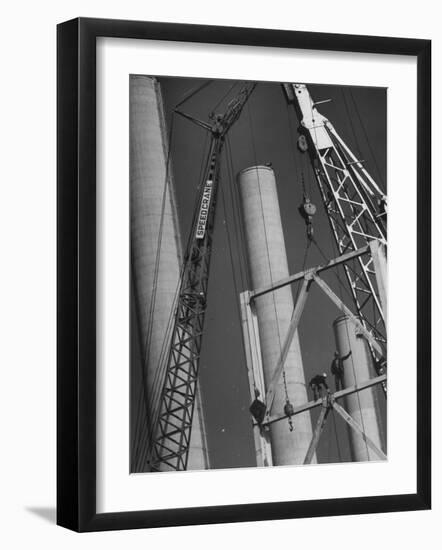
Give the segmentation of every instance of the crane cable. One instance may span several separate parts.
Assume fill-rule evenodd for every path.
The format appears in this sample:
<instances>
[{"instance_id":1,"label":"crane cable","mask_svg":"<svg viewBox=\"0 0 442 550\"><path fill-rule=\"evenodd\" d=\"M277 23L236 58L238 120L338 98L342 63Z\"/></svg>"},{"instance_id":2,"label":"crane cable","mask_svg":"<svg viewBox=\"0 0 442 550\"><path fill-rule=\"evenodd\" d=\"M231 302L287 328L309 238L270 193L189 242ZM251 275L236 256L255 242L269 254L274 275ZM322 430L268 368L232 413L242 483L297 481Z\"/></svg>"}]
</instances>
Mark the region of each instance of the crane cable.
<instances>
[{"instance_id":1,"label":"crane cable","mask_svg":"<svg viewBox=\"0 0 442 550\"><path fill-rule=\"evenodd\" d=\"M356 102L351 89L349 89L349 94L353 103L354 110L356 113L366 141L372 157L380 180L385 187L374 152L371 145ZM361 157L361 151L356 133L350 112L349 105L348 106L343 90L342 95L345 105L345 107L350 124L353 134L356 146L358 150L359 157ZM376 319L376 312L375 303L373 299L372 304L373 325L369 324L377 334ZM379 424L379 428L383 438L384 436L383 427ZM373 395L376 403L378 398L374 395ZM349 267L346 269L350 269L354 272L356 271ZM359 392L358 394L358 400L359 398ZM361 223L363 220L360 220Z\"/></svg>"},{"instance_id":2,"label":"crane cable","mask_svg":"<svg viewBox=\"0 0 442 550\"><path fill-rule=\"evenodd\" d=\"M286 103L287 112L288 130L291 146L291 156L295 171L297 181L301 180L304 202L308 196L307 190L305 185L304 172L304 162L303 155L301 155L302 161L301 160L302 166L300 171L298 165L295 159L296 148L294 143L293 134L293 127L291 117L291 110L288 103ZM312 240L307 237L301 271L304 271L306 266ZM302 284L298 284L294 302L293 316L297 304ZM286 396L286 403L289 404L289 400L287 387L285 370L283 370L283 379ZM292 428L291 421L289 416L289 423L291 430Z\"/></svg>"},{"instance_id":3,"label":"crane cable","mask_svg":"<svg viewBox=\"0 0 442 550\"><path fill-rule=\"evenodd\" d=\"M349 295L349 293L341 280L337 271L333 270L339 286L339 291L342 302L342 291L344 288ZM312 240L318 250L327 263L331 260L325 255L315 237L313 237ZM365 434L365 429L360 401L359 392L357 392L358 405L363 426L362 427ZM337 255L336 243L333 238L332 240L333 253ZM353 374L356 381L356 377L354 363L352 355L350 358L352 363ZM346 323L346 328L348 341L350 341L349 338L348 327ZM367 455L368 457L368 447L366 442ZM327 212L324 213L328 216Z\"/></svg>"},{"instance_id":4,"label":"crane cable","mask_svg":"<svg viewBox=\"0 0 442 550\"><path fill-rule=\"evenodd\" d=\"M358 406L360 414L363 432L365 433L364 418L363 420L362 409L360 399L359 392L356 392L358 402ZM342 302L342 290L345 289L344 285L338 274L335 271L335 276L339 284L339 293ZM326 257L315 238L313 241L321 254L324 258L327 263L331 260ZM350 357L354 379L356 380L356 372L353 358L352 354ZM350 337L349 333L348 324L345 324L346 327L347 341L350 342ZM367 453L367 457L369 458L369 453L367 443L365 442L366 449ZM333 248L335 246L334 240L332 241Z\"/></svg>"},{"instance_id":5,"label":"crane cable","mask_svg":"<svg viewBox=\"0 0 442 550\"><path fill-rule=\"evenodd\" d=\"M359 111L359 109L353 95L353 93L350 88L349 92L351 99L353 103L354 108L362 129L368 148L373 159L374 164L376 168L377 174L381 183L383 184L384 191L386 187L384 179L382 176L379 165L377 161L376 156L368 138L368 134Z\"/></svg>"},{"instance_id":6,"label":"crane cable","mask_svg":"<svg viewBox=\"0 0 442 550\"><path fill-rule=\"evenodd\" d=\"M157 245L154 272L152 284L151 296L148 313L148 329L145 337L143 349L143 356L141 365L142 371L144 399L146 410L146 417L149 417L149 406L147 398L147 375L148 375L147 371L150 354L150 349L152 333L152 323L156 302L157 285L161 250L162 236L163 232L167 185L169 178L170 146L169 148L166 163L166 172L162 195L160 221L157 239ZM169 143L172 135L174 118L174 113L172 115L169 137Z\"/></svg>"},{"instance_id":7,"label":"crane cable","mask_svg":"<svg viewBox=\"0 0 442 550\"><path fill-rule=\"evenodd\" d=\"M213 82L213 80L208 80L201 83L203 84L198 85L193 88L183 96L181 100L176 104L175 103L174 111L177 109L199 92Z\"/></svg>"},{"instance_id":8,"label":"crane cable","mask_svg":"<svg viewBox=\"0 0 442 550\"><path fill-rule=\"evenodd\" d=\"M264 203L261 190L261 183L259 175L259 170L257 170L258 187L262 222L264 233L266 248L267 261L269 269L270 283L273 286L273 278L272 267L270 259L269 243L268 242L266 222L264 215ZM258 165L253 127L251 113L250 102L247 103L248 119L250 132L255 165L256 166ZM276 323L279 347L279 353L282 353L282 346L279 322L279 317L277 311L275 297L275 293L271 292L273 307ZM286 380L285 367L282 372L286 402L289 402L288 389Z\"/></svg>"},{"instance_id":9,"label":"crane cable","mask_svg":"<svg viewBox=\"0 0 442 550\"><path fill-rule=\"evenodd\" d=\"M173 321L179 295L180 284L183 274L185 262L183 260L172 305L158 362L158 366L155 370L154 377L152 381L151 395L149 397L149 413L143 417L143 425L148 424L151 429L146 431L142 425L141 430L145 432L138 442L138 450L137 454L142 467L143 456L147 454L147 451L153 435L150 433L145 433L152 431L152 426L155 426L155 418L160 412L156 410L161 396L162 380L164 379L165 369L167 365L163 363L167 348L166 344L170 338L173 325ZM196 89L183 100L177 106L181 104L210 83L210 81L200 86ZM172 128L172 124L169 133L168 168L170 163L169 163L171 148ZM200 170L199 180L201 180L204 164L204 160L207 155L203 154ZM203 150L207 148L207 133ZM194 203L197 204L198 196L198 192ZM160 226L162 226L164 216L162 216ZM172 121L173 121L174 110L172 110ZM160 246L157 250L157 257L160 250ZM141 452L140 449L140 442L141 444ZM162 207L162 213L164 212Z\"/></svg>"},{"instance_id":10,"label":"crane cable","mask_svg":"<svg viewBox=\"0 0 442 550\"><path fill-rule=\"evenodd\" d=\"M301 180L302 191L303 195L303 201L310 197L311 185L309 180L309 191L308 193L305 183L304 172L305 162L302 154L301 157L301 162L302 166L300 171L295 158L295 153L296 149L293 138L293 127L288 103L286 102L288 126L288 132L290 138L293 164L295 169L296 177L297 181ZM305 271L307 261L313 238L309 238L306 234L306 242L302 265L301 271ZM298 284L294 302L294 306L293 313L294 313L302 285ZM285 370L283 370L283 378L286 397L286 402L289 403ZM313 119L313 112L312 117Z\"/></svg>"},{"instance_id":11,"label":"crane cable","mask_svg":"<svg viewBox=\"0 0 442 550\"><path fill-rule=\"evenodd\" d=\"M359 392L356 392L358 404L359 412L361 420L362 428L363 432L366 433L364 419L363 415ZM335 271L335 275L338 281L338 285L340 298L343 303L343 298L342 294L343 284L341 280L338 275L339 266ZM350 357L352 368L353 376L356 384L357 382L356 371L354 361L353 354L351 354ZM337 246L334 239L332 237L331 241L332 241L333 254L337 256L338 252ZM348 324L349 323L345 322L346 332L348 344L350 345L350 337ZM364 439L367 456L369 460L369 452L367 443L365 439Z\"/></svg>"},{"instance_id":12,"label":"crane cable","mask_svg":"<svg viewBox=\"0 0 442 550\"><path fill-rule=\"evenodd\" d=\"M181 273L175 294L174 303L169 316L168 325L165 334L158 364L158 368L156 369L152 394L152 404L150 408L153 413L153 421L150 423L155 427L160 411L160 402L162 390L162 383L167 365L164 361L166 357L166 344L170 338L170 333L179 295L180 285L184 272L186 258L184 258ZM208 81L199 86L186 95L184 99L175 106L175 110L186 101L187 101L194 95L212 82ZM212 114L231 92L238 83L235 81L212 109ZM206 152L203 156L203 161L200 168L200 174L198 179L201 183L197 186L199 190L201 186L204 164L204 158L206 158L206 169L210 160ZM195 226L199 194L196 194L195 206L193 210L194 214L191 226ZM149 438L146 438L143 454L147 455ZM187 245L186 250L189 248L191 239L193 235L193 231L191 231ZM207 138L208 134L206 133L205 143L203 150L205 151L207 144ZM163 363L163 368L160 367Z\"/></svg>"},{"instance_id":13,"label":"crane cable","mask_svg":"<svg viewBox=\"0 0 442 550\"><path fill-rule=\"evenodd\" d=\"M294 140L294 135L292 121L291 117L292 109L289 108L289 103L285 101L286 105L287 115L288 127L288 131L291 147L291 160L292 160L296 176L296 180L299 181L299 174L298 165L295 160L295 154L296 148Z\"/></svg>"},{"instance_id":14,"label":"crane cable","mask_svg":"<svg viewBox=\"0 0 442 550\"><path fill-rule=\"evenodd\" d=\"M234 217L233 217L239 237L240 244L240 248L243 252L240 259L243 259L243 262L240 261L242 284L243 288L251 288L251 281L250 268L248 260L248 255L244 253L246 246L246 241L243 224L241 220L241 214L239 205L240 203L240 197L238 188L235 184L234 174L235 174L231 144L229 136L226 136L227 153L227 159L230 165L231 183L231 195L232 212L234 213Z\"/></svg>"},{"instance_id":15,"label":"crane cable","mask_svg":"<svg viewBox=\"0 0 442 550\"><path fill-rule=\"evenodd\" d=\"M339 285L339 291L342 299L342 290L345 289L348 294L350 294L344 286L339 276L338 272L334 270L335 275ZM359 392L357 392L358 405L360 413L362 424L362 428L365 434L365 429L361 406ZM312 238L312 239L320 253L328 263L329 259L325 255L319 245L315 237ZM360 151L359 146L353 124L349 116L351 126L358 150L360 156ZM355 368L354 363L352 355L351 357L352 367L355 380L356 380ZM312 119L313 119L313 101L311 98L310 106ZM332 238L332 245L335 253L336 244ZM350 341L349 338L348 326L346 322L347 339ZM346 102L344 94L343 95L345 104L348 114L348 106ZM366 448L367 452L367 457L369 457L367 443L365 443ZM303 191L305 196L305 185L303 180ZM316 132L316 128L314 128L315 139L317 139ZM337 440L338 446L338 451L340 455L339 445L338 438ZM333 417L334 420L334 414Z\"/></svg>"},{"instance_id":16,"label":"crane cable","mask_svg":"<svg viewBox=\"0 0 442 550\"><path fill-rule=\"evenodd\" d=\"M179 283L175 295L164 338L157 369L155 369L151 394L147 408L147 412L144 418L144 426L147 421L148 427L147 431L150 431L155 424L152 417L159 399L159 389L162 384L160 383L163 377L163 373L160 367L164 348L169 334L170 321L173 313L176 307L177 295L179 288ZM156 261L155 265L159 264L159 259L161 244L163 221L164 223L164 203L170 160L172 132L175 112L182 105L207 86L213 81L209 80L193 88L177 103L172 111L172 115L171 124L169 132L169 143L166 168L166 178L165 187L163 191L163 201L161 212L160 227ZM139 450L141 440L142 447L148 447L152 435L145 433L143 438L138 438L138 451L136 454L140 455ZM149 340L149 349L151 336L148 331L146 338L146 345ZM155 268L154 281L153 286L158 276L156 272L158 268ZM155 296L151 306L156 302L156 291L151 293ZM147 362L151 351L144 360ZM152 325L151 319L149 323L149 330ZM153 314L149 311L149 319ZM143 451L141 455L146 454ZM179 279L181 280L182 272ZM140 428L144 431L144 427Z\"/></svg>"},{"instance_id":17,"label":"crane cable","mask_svg":"<svg viewBox=\"0 0 442 550\"><path fill-rule=\"evenodd\" d=\"M359 160L361 160L362 156L361 149L357 135L355 129L353 122L353 118L351 116L350 109L343 88L341 88L341 93L343 100L345 108L346 117L349 123L349 126L353 135L353 137L358 155Z\"/></svg>"},{"instance_id":18,"label":"crane cable","mask_svg":"<svg viewBox=\"0 0 442 550\"><path fill-rule=\"evenodd\" d=\"M153 387L152 410L153 412L152 425L156 427L160 412L160 403L165 375L167 367L168 349L171 344L170 340L173 329L180 292L181 285L187 261L186 257L182 257L180 274L177 283L174 300L169 315L168 324L163 341L158 367L155 372L156 376ZM188 251L193 235L193 228L196 222L197 212L197 208L199 201L199 195L198 190L201 188L203 175L206 170L210 160L207 151L206 153L208 138L207 132L203 148L203 154L201 159L197 190L195 196L192 221L186 248ZM143 452L141 458L141 462L146 461L150 445L152 442L151 438L146 438Z\"/></svg>"},{"instance_id":19,"label":"crane cable","mask_svg":"<svg viewBox=\"0 0 442 550\"><path fill-rule=\"evenodd\" d=\"M239 248L243 250L239 263L240 267L240 275L242 288L251 288L250 266L249 266L247 253L245 253L246 243L243 224L241 222L241 216L239 208L239 204L240 200L238 188L234 185L234 168L230 137L226 135L227 155L227 159L230 175L230 196L233 215L234 225L236 228L236 232L239 236ZM248 349L250 357L253 357L253 349L258 350L257 336L254 327L250 327L249 316L246 317L247 334L249 335L248 342ZM260 391L257 385L253 368L251 370L251 377L255 396ZM244 339L242 339L243 343L244 358L246 353ZM247 370L247 362L245 361L246 368ZM245 264L243 267L243 261Z\"/></svg>"},{"instance_id":20,"label":"crane cable","mask_svg":"<svg viewBox=\"0 0 442 550\"><path fill-rule=\"evenodd\" d=\"M148 366L151 350L151 346L153 319L156 303L158 277L160 264L163 231L164 225L166 199L169 180L170 180L170 173L169 169L170 165L171 137L172 138L174 123L174 113L172 113L168 139L168 148L163 189L162 194L160 220L157 240L157 244L151 292L151 296L147 315L148 329L145 336L143 350L143 355L141 364L142 376L142 385L144 397L144 404L146 411L145 417L149 423L150 410L147 387L148 385ZM140 424L134 428L139 437ZM139 448L141 438L137 437L137 448ZM140 398L138 405L140 407L142 402ZM148 425L146 429L149 430L150 426ZM136 418L140 418L139 413ZM137 454L137 449L134 454Z\"/></svg>"},{"instance_id":21,"label":"crane cable","mask_svg":"<svg viewBox=\"0 0 442 550\"><path fill-rule=\"evenodd\" d=\"M360 415L363 433L366 434L364 418L362 411L361 403L360 398L359 391L356 392L358 403L359 413ZM356 371L354 363L353 354L350 357L354 379L357 384ZM348 344L350 342L350 336L349 329L347 321L345 324ZM370 456L367 442L365 438L364 439L365 447L368 461L370 458Z\"/></svg>"},{"instance_id":22,"label":"crane cable","mask_svg":"<svg viewBox=\"0 0 442 550\"><path fill-rule=\"evenodd\" d=\"M216 104L212 109L210 114L209 117L210 118L214 115L216 110L232 91L239 83L238 81L233 81L233 83L228 90L224 93Z\"/></svg>"},{"instance_id":23,"label":"crane cable","mask_svg":"<svg viewBox=\"0 0 442 550\"><path fill-rule=\"evenodd\" d=\"M241 315L240 306L237 298L240 294L239 285L235 268L236 263L234 260L233 247L231 234L229 226L229 219L227 215L227 206L226 193L224 188L222 185L221 190L222 205L224 216L227 240L229 252L230 261L235 297L234 301L236 305L237 313L239 321L241 322ZM226 169L228 178L230 183L232 182L232 176L228 159L226 159ZM244 356L245 356L245 346L244 339L241 339ZM240 272L239 276L243 285L242 273L240 268ZM254 384L254 389L256 389L256 383L253 376ZM230 192L231 201L232 203L233 199ZM248 366L244 363L246 367L246 371ZM231 185L229 189L231 191Z\"/></svg>"},{"instance_id":24,"label":"crane cable","mask_svg":"<svg viewBox=\"0 0 442 550\"><path fill-rule=\"evenodd\" d=\"M138 454L139 467L143 466L150 444L154 435L154 429L159 412L158 405L160 400L163 382L167 365L164 361L167 342L170 340L173 321L179 294L180 282L183 272L183 266L182 266L175 291L165 331L162 345L152 380L148 402L149 402L149 410L146 421L148 429L144 431L144 436L141 440L141 449ZM159 239L157 253L161 254L161 239ZM171 148L171 142L169 145L169 155ZM163 225L163 215L160 225ZM150 325L150 327L153 323L153 318Z\"/></svg>"}]
</instances>

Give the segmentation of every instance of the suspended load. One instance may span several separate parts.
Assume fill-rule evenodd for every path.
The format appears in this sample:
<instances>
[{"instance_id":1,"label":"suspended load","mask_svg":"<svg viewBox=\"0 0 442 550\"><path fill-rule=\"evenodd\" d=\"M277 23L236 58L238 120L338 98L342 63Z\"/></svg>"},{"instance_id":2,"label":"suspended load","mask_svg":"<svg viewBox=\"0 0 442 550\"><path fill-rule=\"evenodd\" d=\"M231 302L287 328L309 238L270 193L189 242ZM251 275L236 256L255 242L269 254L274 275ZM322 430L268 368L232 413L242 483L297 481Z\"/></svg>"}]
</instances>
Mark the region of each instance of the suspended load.
<instances>
[{"instance_id":1,"label":"suspended load","mask_svg":"<svg viewBox=\"0 0 442 550\"><path fill-rule=\"evenodd\" d=\"M305 194L302 203L298 209L306 224L307 236L308 240L313 240L313 224L312 226L313 217L316 212L316 207L311 201L309 197Z\"/></svg>"},{"instance_id":2,"label":"suspended load","mask_svg":"<svg viewBox=\"0 0 442 550\"><path fill-rule=\"evenodd\" d=\"M291 415L292 417L294 413L294 407L292 403L287 399L287 400L284 407L284 413L288 418L289 427L290 431L293 431L294 429L293 423L291 419Z\"/></svg>"}]
</instances>

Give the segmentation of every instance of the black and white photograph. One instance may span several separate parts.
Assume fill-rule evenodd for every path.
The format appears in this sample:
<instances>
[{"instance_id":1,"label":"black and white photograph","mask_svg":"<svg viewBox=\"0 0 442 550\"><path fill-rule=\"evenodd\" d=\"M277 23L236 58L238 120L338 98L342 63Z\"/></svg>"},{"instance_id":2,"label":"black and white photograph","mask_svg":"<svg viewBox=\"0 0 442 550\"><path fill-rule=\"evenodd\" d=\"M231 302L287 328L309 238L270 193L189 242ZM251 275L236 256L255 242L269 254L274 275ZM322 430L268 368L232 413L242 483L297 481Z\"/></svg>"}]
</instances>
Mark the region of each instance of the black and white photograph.
<instances>
[{"instance_id":1,"label":"black and white photograph","mask_svg":"<svg viewBox=\"0 0 442 550\"><path fill-rule=\"evenodd\" d=\"M386 461L388 457L387 410L387 88L343 86L316 83L216 80L131 74L129 78L130 226L130 473L288 466L316 467L322 464Z\"/></svg>"},{"instance_id":2,"label":"black and white photograph","mask_svg":"<svg viewBox=\"0 0 442 550\"><path fill-rule=\"evenodd\" d=\"M175 550L277 550L325 545L330 550L420 549L440 539L442 512L441 352L442 267L441 164L442 34L435 0L397 4L376 0L358 5L350 0L308 2L225 0L220 5L201 0L156 2L87 0L24 2L5 4L2 33L2 212L0 218L2 241L1 443L1 548L48 550L144 549Z\"/></svg>"}]
</instances>

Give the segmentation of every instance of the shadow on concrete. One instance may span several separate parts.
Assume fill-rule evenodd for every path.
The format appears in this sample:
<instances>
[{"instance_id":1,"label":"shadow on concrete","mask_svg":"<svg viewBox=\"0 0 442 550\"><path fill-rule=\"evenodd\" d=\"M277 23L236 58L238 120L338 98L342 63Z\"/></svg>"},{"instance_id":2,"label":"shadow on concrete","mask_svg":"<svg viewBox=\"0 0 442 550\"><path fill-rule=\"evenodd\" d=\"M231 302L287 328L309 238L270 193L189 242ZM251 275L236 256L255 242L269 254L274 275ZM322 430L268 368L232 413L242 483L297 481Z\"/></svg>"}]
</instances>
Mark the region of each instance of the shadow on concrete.
<instances>
[{"instance_id":1,"label":"shadow on concrete","mask_svg":"<svg viewBox=\"0 0 442 550\"><path fill-rule=\"evenodd\" d=\"M32 507L26 507L27 511L53 524L57 523L56 522L56 507L41 507L36 506Z\"/></svg>"}]
</instances>

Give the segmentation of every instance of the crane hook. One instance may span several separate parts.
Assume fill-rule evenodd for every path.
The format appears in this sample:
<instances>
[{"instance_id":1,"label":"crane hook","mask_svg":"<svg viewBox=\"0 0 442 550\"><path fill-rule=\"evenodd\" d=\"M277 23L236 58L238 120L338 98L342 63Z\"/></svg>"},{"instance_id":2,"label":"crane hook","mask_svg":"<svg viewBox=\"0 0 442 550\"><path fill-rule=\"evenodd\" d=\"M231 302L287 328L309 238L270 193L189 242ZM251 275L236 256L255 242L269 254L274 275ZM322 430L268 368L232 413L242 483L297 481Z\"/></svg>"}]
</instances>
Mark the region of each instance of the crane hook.
<instances>
[{"instance_id":1,"label":"crane hook","mask_svg":"<svg viewBox=\"0 0 442 550\"><path fill-rule=\"evenodd\" d=\"M287 400L284 406L284 413L288 418L289 430L292 432L294 429L293 423L291 418L294 412L294 408L291 402L287 399Z\"/></svg>"},{"instance_id":2,"label":"crane hook","mask_svg":"<svg viewBox=\"0 0 442 550\"><path fill-rule=\"evenodd\" d=\"M304 193L303 201L301 205L300 205L298 209L306 224L307 236L309 240L313 240L313 224L312 226L313 217L316 212L316 207L311 201L309 197Z\"/></svg>"}]
</instances>

